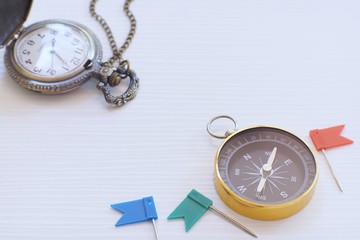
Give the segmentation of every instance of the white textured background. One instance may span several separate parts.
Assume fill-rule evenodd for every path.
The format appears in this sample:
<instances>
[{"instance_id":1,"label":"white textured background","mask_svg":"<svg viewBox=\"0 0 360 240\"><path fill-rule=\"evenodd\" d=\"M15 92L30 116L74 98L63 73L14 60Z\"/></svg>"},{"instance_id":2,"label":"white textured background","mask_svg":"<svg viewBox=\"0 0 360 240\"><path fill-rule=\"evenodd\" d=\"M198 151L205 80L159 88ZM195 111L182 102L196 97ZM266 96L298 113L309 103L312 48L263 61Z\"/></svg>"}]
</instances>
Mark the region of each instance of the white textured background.
<instances>
[{"instance_id":1,"label":"white textured background","mask_svg":"<svg viewBox=\"0 0 360 240\"><path fill-rule=\"evenodd\" d=\"M360 136L359 84L360 78L360 2L356 0L316 0L290 1L286 0L196 1L136 0L131 7L138 20L138 30L133 43L125 54L140 78L140 90L136 99L120 109L108 108L96 86L96 82L92 80L75 92L58 96L43 96L23 89L10 79L5 70L3 58L0 58L0 240L84 240L155 239L151 223L143 223L117 228L113 226L121 215L110 208L110 204L154 195L159 216L157 223L161 239L253 239L209 211L187 234L181 220L167 222L166 218L191 189L195 188L213 200L215 206L241 222L258 234L260 239L360 239L360 180L359 173L360 163L358 143ZM229 114L238 120L241 127L260 124L281 126L294 132L309 142L308 131L315 128L324 128L343 123L347 124L344 135L354 140L356 144L327 151L345 192L340 194L322 157L319 153L320 176L314 197L308 206L298 214L285 220L267 222L254 220L238 215L222 203L213 186L213 160L220 141L212 140L204 128L211 116ZM77 21L91 27L103 44L106 58L111 54L103 31L89 14L87 0L65 0L59 1L35 0L31 14L25 25L48 18L62 18ZM123 0L100 0L97 9L108 21L120 45L128 30L128 23L121 10Z\"/></svg>"}]
</instances>

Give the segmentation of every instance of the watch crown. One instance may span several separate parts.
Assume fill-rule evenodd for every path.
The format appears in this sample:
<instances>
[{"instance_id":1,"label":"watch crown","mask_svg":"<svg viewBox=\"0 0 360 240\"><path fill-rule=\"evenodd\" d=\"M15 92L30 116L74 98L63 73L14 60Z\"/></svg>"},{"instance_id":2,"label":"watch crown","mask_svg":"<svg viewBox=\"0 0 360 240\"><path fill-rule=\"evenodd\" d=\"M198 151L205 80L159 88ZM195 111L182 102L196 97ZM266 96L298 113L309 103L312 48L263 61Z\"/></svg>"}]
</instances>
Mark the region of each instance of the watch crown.
<instances>
[{"instance_id":1,"label":"watch crown","mask_svg":"<svg viewBox=\"0 0 360 240\"><path fill-rule=\"evenodd\" d=\"M101 68L100 71L101 81L105 83L106 84L108 83L108 79L112 74L114 72L113 68L106 66L105 66Z\"/></svg>"},{"instance_id":2,"label":"watch crown","mask_svg":"<svg viewBox=\"0 0 360 240\"><path fill-rule=\"evenodd\" d=\"M121 81L121 76L118 72L114 71L108 79L108 82L111 87L113 87L119 85Z\"/></svg>"}]
</instances>

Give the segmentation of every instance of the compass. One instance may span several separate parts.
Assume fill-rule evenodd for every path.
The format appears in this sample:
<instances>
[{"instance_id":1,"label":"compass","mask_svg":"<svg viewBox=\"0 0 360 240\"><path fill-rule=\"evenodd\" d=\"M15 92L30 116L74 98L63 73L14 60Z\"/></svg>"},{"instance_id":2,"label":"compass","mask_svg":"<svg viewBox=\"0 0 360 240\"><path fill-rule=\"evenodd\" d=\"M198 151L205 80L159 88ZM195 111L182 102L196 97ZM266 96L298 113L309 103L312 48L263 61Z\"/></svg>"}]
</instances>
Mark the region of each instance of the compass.
<instances>
[{"instance_id":1,"label":"compass","mask_svg":"<svg viewBox=\"0 0 360 240\"><path fill-rule=\"evenodd\" d=\"M242 130L237 130L237 123L230 116L218 116L210 121L208 125L208 131L213 137L225 139L216 154L215 167L215 187L221 199L231 208L241 214L248 217L261 220L274 220L288 217L298 212L305 207L312 197L318 177L318 168L316 160L311 150L304 141L294 134L286 130L277 127L263 126L250 127ZM227 118L234 122L236 128L232 131L228 131L224 136L220 136L213 133L211 129L211 124L216 120L221 118Z\"/></svg>"}]
</instances>

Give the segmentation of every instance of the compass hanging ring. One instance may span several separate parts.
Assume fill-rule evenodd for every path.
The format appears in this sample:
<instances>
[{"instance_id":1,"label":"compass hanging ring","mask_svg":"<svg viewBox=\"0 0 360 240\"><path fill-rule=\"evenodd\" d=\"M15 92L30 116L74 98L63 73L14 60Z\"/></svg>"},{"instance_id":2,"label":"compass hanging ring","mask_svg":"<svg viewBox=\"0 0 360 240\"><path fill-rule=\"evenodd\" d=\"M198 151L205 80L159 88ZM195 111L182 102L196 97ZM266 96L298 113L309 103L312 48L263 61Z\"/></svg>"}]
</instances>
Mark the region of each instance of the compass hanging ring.
<instances>
[{"instance_id":1,"label":"compass hanging ring","mask_svg":"<svg viewBox=\"0 0 360 240\"><path fill-rule=\"evenodd\" d=\"M212 136L219 139L224 139L226 138L234 132L236 132L238 128L238 124L237 123L232 117L225 115L221 115L216 117L215 117L211 119L210 120L207 125L207 132ZM220 119L227 119L231 121L234 125L234 127L232 131L228 130L230 131L225 132L225 134L223 135L218 135L213 132L212 133L211 127L214 122Z\"/></svg>"}]
</instances>

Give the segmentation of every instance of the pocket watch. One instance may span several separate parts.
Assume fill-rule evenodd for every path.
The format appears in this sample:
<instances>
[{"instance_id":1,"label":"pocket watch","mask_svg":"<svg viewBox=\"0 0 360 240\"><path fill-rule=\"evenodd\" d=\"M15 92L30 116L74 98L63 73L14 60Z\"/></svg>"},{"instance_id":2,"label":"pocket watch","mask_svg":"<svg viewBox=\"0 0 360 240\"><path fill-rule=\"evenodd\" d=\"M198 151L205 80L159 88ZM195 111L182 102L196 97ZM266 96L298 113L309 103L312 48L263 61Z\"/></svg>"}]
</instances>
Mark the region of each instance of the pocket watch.
<instances>
[{"instance_id":1,"label":"pocket watch","mask_svg":"<svg viewBox=\"0 0 360 240\"><path fill-rule=\"evenodd\" d=\"M221 199L232 209L243 215L254 219L263 220L275 220L288 217L298 212L305 207L312 197L318 178L318 168L316 159L312 151L304 141L294 134L281 128L269 126L258 126L237 130L237 124L235 120L228 116L219 116L210 120L207 126L207 130L211 136L225 140L221 145L217 152L215 159L215 187ZM223 118L230 119L235 125L234 130L226 132L226 134L222 136L216 134L212 131L211 126L214 121Z\"/></svg>"},{"instance_id":2,"label":"pocket watch","mask_svg":"<svg viewBox=\"0 0 360 240\"><path fill-rule=\"evenodd\" d=\"M129 9L130 0L126 1L124 9L131 22L131 29L127 40L122 48L118 49L109 27L103 18L95 12L95 0L91 2L90 9L91 14L99 21L108 35L114 56L108 62L102 62L102 47L100 41L90 29L81 24L67 20L47 20L35 23L27 27L23 27L32 5L32 0L4 0L0 5L0 21L5 23L0 30L0 46L6 46L5 61L6 68L10 76L23 87L33 91L45 94L57 94L69 92L78 88L90 78L95 78L99 80L97 87L102 91L107 102L119 106L134 98L139 84L139 80L134 72L130 68L129 62L122 60L122 54L130 44L136 28L136 22ZM118 85L123 79L129 79L128 89L121 96L113 96L110 92L109 86L113 87Z\"/></svg>"}]
</instances>

